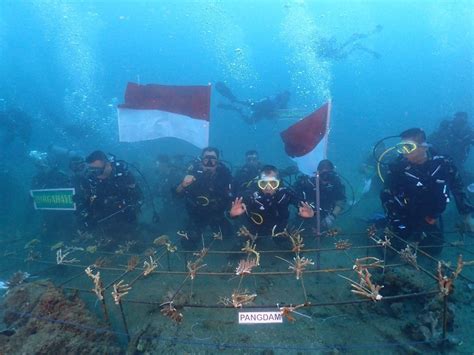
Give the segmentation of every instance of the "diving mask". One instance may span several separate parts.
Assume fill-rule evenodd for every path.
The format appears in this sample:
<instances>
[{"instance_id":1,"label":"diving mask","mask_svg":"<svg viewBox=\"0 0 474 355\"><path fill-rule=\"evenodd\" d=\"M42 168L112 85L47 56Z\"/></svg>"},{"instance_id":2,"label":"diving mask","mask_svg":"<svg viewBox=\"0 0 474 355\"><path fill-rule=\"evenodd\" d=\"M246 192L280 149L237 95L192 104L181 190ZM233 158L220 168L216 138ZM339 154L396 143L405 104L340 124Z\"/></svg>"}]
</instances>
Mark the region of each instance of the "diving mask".
<instances>
[{"instance_id":1,"label":"diving mask","mask_svg":"<svg viewBox=\"0 0 474 355\"><path fill-rule=\"evenodd\" d=\"M471 184L467 186L467 189L470 193L474 193L474 183L471 183Z\"/></svg>"},{"instance_id":2,"label":"diving mask","mask_svg":"<svg viewBox=\"0 0 474 355\"><path fill-rule=\"evenodd\" d=\"M205 167L215 167L217 164L218 159L216 156L212 155L204 155L202 158L202 162Z\"/></svg>"},{"instance_id":3,"label":"diving mask","mask_svg":"<svg viewBox=\"0 0 474 355\"><path fill-rule=\"evenodd\" d=\"M34 150L33 150L29 152L29 157L35 160L42 160L47 158L47 154L46 152L42 152Z\"/></svg>"},{"instance_id":4,"label":"diving mask","mask_svg":"<svg viewBox=\"0 0 474 355\"><path fill-rule=\"evenodd\" d=\"M280 181L275 177L262 176L257 182L258 187L262 190L264 190L268 188L268 187L272 190L276 190L279 186L280 185Z\"/></svg>"},{"instance_id":5,"label":"diving mask","mask_svg":"<svg viewBox=\"0 0 474 355\"><path fill-rule=\"evenodd\" d=\"M88 166L87 169L87 175L91 178L97 178L105 173L105 169L106 167L105 165L102 167L94 167Z\"/></svg>"},{"instance_id":6,"label":"diving mask","mask_svg":"<svg viewBox=\"0 0 474 355\"><path fill-rule=\"evenodd\" d=\"M333 171L321 171L319 175L321 180L324 181L329 181L335 177L336 175L337 174Z\"/></svg>"},{"instance_id":7,"label":"diving mask","mask_svg":"<svg viewBox=\"0 0 474 355\"><path fill-rule=\"evenodd\" d=\"M418 144L412 141L403 141L398 143L397 143L395 147L398 153L403 154L409 154L413 152L419 147L429 147L429 144L425 143Z\"/></svg>"},{"instance_id":8,"label":"diving mask","mask_svg":"<svg viewBox=\"0 0 474 355\"><path fill-rule=\"evenodd\" d=\"M250 155L246 156L246 161L249 162L257 162L258 160L258 156L256 155Z\"/></svg>"},{"instance_id":9,"label":"diving mask","mask_svg":"<svg viewBox=\"0 0 474 355\"><path fill-rule=\"evenodd\" d=\"M418 147L418 146L415 142L409 141L404 141L397 143L395 149L396 147L397 152L401 154L409 154L416 150Z\"/></svg>"},{"instance_id":10,"label":"diving mask","mask_svg":"<svg viewBox=\"0 0 474 355\"><path fill-rule=\"evenodd\" d=\"M50 167L50 162L48 159L48 155L46 152L42 152L34 150L33 150L29 152L29 156L33 161L36 166L41 169L44 169Z\"/></svg>"}]
</instances>

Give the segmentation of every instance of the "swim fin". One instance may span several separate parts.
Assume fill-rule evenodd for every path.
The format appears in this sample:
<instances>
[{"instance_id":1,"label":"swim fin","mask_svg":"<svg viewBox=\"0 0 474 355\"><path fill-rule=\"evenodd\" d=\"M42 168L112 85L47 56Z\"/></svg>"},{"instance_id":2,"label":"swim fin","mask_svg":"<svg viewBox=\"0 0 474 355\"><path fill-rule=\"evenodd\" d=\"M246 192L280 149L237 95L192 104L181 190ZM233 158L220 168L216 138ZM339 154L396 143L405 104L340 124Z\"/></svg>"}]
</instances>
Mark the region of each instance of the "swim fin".
<instances>
[{"instance_id":1,"label":"swim fin","mask_svg":"<svg viewBox=\"0 0 474 355\"><path fill-rule=\"evenodd\" d=\"M215 87L216 90L223 96L233 102L237 101L236 97L235 96L228 87L225 83L221 82L216 82Z\"/></svg>"}]
</instances>

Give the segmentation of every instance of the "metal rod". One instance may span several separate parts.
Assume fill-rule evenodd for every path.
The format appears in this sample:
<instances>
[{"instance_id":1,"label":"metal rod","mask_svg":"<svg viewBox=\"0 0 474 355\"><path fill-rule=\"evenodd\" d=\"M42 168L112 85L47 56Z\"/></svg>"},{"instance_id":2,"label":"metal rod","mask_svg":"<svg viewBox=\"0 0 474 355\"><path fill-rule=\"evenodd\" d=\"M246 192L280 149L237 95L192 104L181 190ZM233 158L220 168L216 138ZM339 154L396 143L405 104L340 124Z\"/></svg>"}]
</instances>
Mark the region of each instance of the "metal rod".
<instances>
[{"instance_id":1,"label":"metal rod","mask_svg":"<svg viewBox=\"0 0 474 355\"><path fill-rule=\"evenodd\" d=\"M316 246L318 250L319 250L321 245L321 224L320 201L320 178L319 173L320 172L316 171L315 176L315 183L316 187L315 189L316 197L315 195L316 201ZM320 266L320 261L321 257L320 252L318 251L316 253L316 269L320 271L321 264Z\"/></svg>"},{"instance_id":2,"label":"metal rod","mask_svg":"<svg viewBox=\"0 0 474 355\"><path fill-rule=\"evenodd\" d=\"M306 289L305 286L303 278L303 275L301 275L300 279L302 288L303 290L305 303L307 303L308 302Z\"/></svg>"},{"instance_id":3,"label":"metal rod","mask_svg":"<svg viewBox=\"0 0 474 355\"><path fill-rule=\"evenodd\" d=\"M316 270L305 270L305 274L310 274L327 273L338 272L353 271L352 267L347 268L332 268ZM276 271L274 272L252 272L252 275L256 276L287 275L294 275L294 271ZM159 270L155 270L150 274L180 275L184 275L189 273L189 271L173 271ZM208 276L234 276L236 272L201 272L200 270L199 275ZM394 264L386 265L386 268L394 267L393 268L406 265L405 263L398 263ZM124 269L112 268L96 268L99 270L108 270L115 271L119 270L121 271ZM76 265L65 265L63 266L86 268L87 266L74 264ZM35 261L39 263L44 263L48 264L50 262L39 261ZM136 270L143 270L143 268L136 268ZM344 251L343 249L338 251ZM137 277L139 278L142 274ZM135 282L135 280L131 282Z\"/></svg>"},{"instance_id":4,"label":"metal rod","mask_svg":"<svg viewBox=\"0 0 474 355\"><path fill-rule=\"evenodd\" d=\"M384 248L383 257L383 263L382 276L386 275L385 274L386 261L387 255L387 247L385 244Z\"/></svg>"},{"instance_id":5,"label":"metal rod","mask_svg":"<svg viewBox=\"0 0 474 355\"><path fill-rule=\"evenodd\" d=\"M170 301L171 303L178 294L182 288L185 284L189 277L189 273L175 292L170 299Z\"/></svg>"},{"instance_id":6,"label":"metal rod","mask_svg":"<svg viewBox=\"0 0 474 355\"><path fill-rule=\"evenodd\" d=\"M448 295L444 295L443 298L443 320L442 339L442 345L443 349L446 343L447 324L447 311L448 309L447 305L447 301Z\"/></svg>"},{"instance_id":7,"label":"metal rod","mask_svg":"<svg viewBox=\"0 0 474 355\"><path fill-rule=\"evenodd\" d=\"M132 205L128 205L123 208L124 209L119 209L119 210L97 221L97 224L99 224L111 218L120 213L124 213L129 207L132 207Z\"/></svg>"},{"instance_id":8,"label":"metal rod","mask_svg":"<svg viewBox=\"0 0 474 355\"><path fill-rule=\"evenodd\" d=\"M313 303L306 303L304 307L317 307L338 306L354 304L365 303L373 303L373 300L368 298L367 299L360 299L341 301L335 302ZM434 295L439 294L439 289L434 291L429 291L407 294L392 296L384 296L381 302L395 300L399 300L403 299ZM214 309L216 308L221 309L235 309L234 305L210 304L209 305L203 304L190 304L186 303L179 305L175 305L175 307L195 308ZM153 305L161 305L164 303L160 302L144 301L138 300L124 299L123 302L126 303L142 304ZM275 304L270 305L247 305L242 308L256 309L271 308L275 308ZM280 305L290 304L289 303L279 302ZM293 304L297 303L290 303Z\"/></svg>"},{"instance_id":9,"label":"metal rod","mask_svg":"<svg viewBox=\"0 0 474 355\"><path fill-rule=\"evenodd\" d=\"M441 261L435 258L431 255L419 248L415 249L429 259L433 261L437 264ZM392 235L403 242L408 245L411 245L408 241L400 237L394 233L392 233ZM467 277L461 274L457 275L466 281L473 283L474 281ZM453 272L456 270L454 269L448 265L444 266L449 270ZM390 248L394 250L398 253L399 253L397 250L392 247ZM437 279L435 276L431 275L433 278ZM426 271L424 270L420 267L421 271Z\"/></svg>"},{"instance_id":10,"label":"metal rod","mask_svg":"<svg viewBox=\"0 0 474 355\"><path fill-rule=\"evenodd\" d=\"M66 284L86 274L83 272L81 272L81 273L74 276L59 284L58 287L61 287Z\"/></svg>"},{"instance_id":11,"label":"metal rod","mask_svg":"<svg viewBox=\"0 0 474 355\"><path fill-rule=\"evenodd\" d=\"M107 290L109 288L118 281L129 273L132 270L127 270L124 272L119 276L107 285L105 286L104 290Z\"/></svg>"},{"instance_id":12,"label":"metal rod","mask_svg":"<svg viewBox=\"0 0 474 355\"><path fill-rule=\"evenodd\" d=\"M104 315L105 320L108 326L111 327L110 319L109 317L107 308L104 296L102 292L102 298L101 302Z\"/></svg>"},{"instance_id":13,"label":"metal rod","mask_svg":"<svg viewBox=\"0 0 474 355\"><path fill-rule=\"evenodd\" d=\"M125 315L123 309L122 303L120 299L118 303L119 306L122 319L125 331L126 331L128 343L130 342L130 336L128 327Z\"/></svg>"},{"instance_id":14,"label":"metal rod","mask_svg":"<svg viewBox=\"0 0 474 355\"><path fill-rule=\"evenodd\" d=\"M134 283L140 279L143 275L143 273L140 273L136 278L131 281L129 285L130 287L133 286Z\"/></svg>"}]
</instances>

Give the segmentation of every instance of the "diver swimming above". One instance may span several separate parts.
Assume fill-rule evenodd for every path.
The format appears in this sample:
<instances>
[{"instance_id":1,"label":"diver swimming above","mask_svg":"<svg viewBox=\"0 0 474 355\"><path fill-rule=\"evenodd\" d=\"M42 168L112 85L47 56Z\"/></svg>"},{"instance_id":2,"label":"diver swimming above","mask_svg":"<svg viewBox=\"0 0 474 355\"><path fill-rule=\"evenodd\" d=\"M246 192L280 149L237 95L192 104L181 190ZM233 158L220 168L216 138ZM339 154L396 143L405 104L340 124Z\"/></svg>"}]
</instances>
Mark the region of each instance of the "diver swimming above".
<instances>
[{"instance_id":1,"label":"diver swimming above","mask_svg":"<svg viewBox=\"0 0 474 355\"><path fill-rule=\"evenodd\" d=\"M224 82L217 82L215 85L216 90L223 96L229 100L231 104L218 104L218 108L237 112L248 124L254 124L263 119L268 119L273 120L279 118L279 110L283 110L287 109L288 103L291 95L289 91L284 91L273 96L264 98L256 101L250 100L238 100Z\"/></svg>"},{"instance_id":2,"label":"diver swimming above","mask_svg":"<svg viewBox=\"0 0 474 355\"><path fill-rule=\"evenodd\" d=\"M323 38L319 38L316 42L315 48L319 57L331 60L341 60L346 59L354 52L358 51L367 53L375 59L380 59L380 53L368 48L360 42L362 40L382 31L383 27L384 26L378 25L371 31L366 33L354 33L345 41L339 44L335 37Z\"/></svg>"}]
</instances>

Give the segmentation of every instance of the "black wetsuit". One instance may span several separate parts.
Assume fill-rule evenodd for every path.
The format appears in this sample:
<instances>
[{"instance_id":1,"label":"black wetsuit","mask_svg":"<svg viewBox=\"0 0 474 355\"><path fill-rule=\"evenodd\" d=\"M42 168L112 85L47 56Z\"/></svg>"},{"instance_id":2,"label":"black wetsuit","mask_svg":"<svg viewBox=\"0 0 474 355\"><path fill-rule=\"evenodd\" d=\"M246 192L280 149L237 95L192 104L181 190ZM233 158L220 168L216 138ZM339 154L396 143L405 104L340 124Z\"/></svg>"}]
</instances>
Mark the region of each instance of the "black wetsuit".
<instances>
[{"instance_id":1,"label":"black wetsuit","mask_svg":"<svg viewBox=\"0 0 474 355\"><path fill-rule=\"evenodd\" d=\"M390 164L385 179L384 188L381 194L381 200L386 212L391 230L400 237L406 240L419 242L419 246L428 245L440 245L444 241L440 224L440 218L447 206L450 194L454 199L459 213L464 215L474 211L474 207L469 202L463 189L463 183L457 169L450 159L441 155L437 155L429 149L427 161L420 165L413 165L401 155L394 163ZM392 238L392 245L398 250L405 247L404 243L396 238ZM428 249L432 254L441 252L442 247Z\"/></svg>"},{"instance_id":2,"label":"black wetsuit","mask_svg":"<svg viewBox=\"0 0 474 355\"><path fill-rule=\"evenodd\" d=\"M52 168L47 168L38 172L32 179L32 189L38 189L61 188L68 188L72 186L71 180L66 173L62 172L58 167L54 167Z\"/></svg>"},{"instance_id":3,"label":"black wetsuit","mask_svg":"<svg viewBox=\"0 0 474 355\"><path fill-rule=\"evenodd\" d=\"M439 129L432 135L430 137L428 141L432 144L435 150L450 157L459 170L463 170L465 162L468 158L471 146L474 145L474 130L467 124L464 129L460 128L456 129L452 121L443 121L441 124Z\"/></svg>"},{"instance_id":4,"label":"black wetsuit","mask_svg":"<svg viewBox=\"0 0 474 355\"><path fill-rule=\"evenodd\" d=\"M231 104L218 104L218 107L223 109L237 112L248 124L254 124L263 119L275 119L278 115L278 110L287 108L290 97L290 93L286 91L279 93L272 97L267 97L258 101L246 100L248 101L238 100L228 87L223 82L218 82L215 87L217 91L231 102Z\"/></svg>"},{"instance_id":5,"label":"black wetsuit","mask_svg":"<svg viewBox=\"0 0 474 355\"><path fill-rule=\"evenodd\" d=\"M261 100L250 103L251 112L250 116L245 118L247 123L255 123L265 118L271 120L278 116L278 110L287 108L290 97L289 92L285 92L277 94L273 97L267 97Z\"/></svg>"},{"instance_id":6,"label":"black wetsuit","mask_svg":"<svg viewBox=\"0 0 474 355\"><path fill-rule=\"evenodd\" d=\"M264 194L258 187L254 180L249 188L242 195L247 211L244 215L246 220L246 226L251 233L260 237L272 237L272 232L275 234L283 231L288 226L288 222L290 215L289 206L294 205L297 209L301 200L297 198L294 192L286 187L279 187L273 195ZM280 246L290 246L288 238L277 237L272 239Z\"/></svg>"},{"instance_id":7,"label":"black wetsuit","mask_svg":"<svg viewBox=\"0 0 474 355\"><path fill-rule=\"evenodd\" d=\"M59 239L63 239L65 234L70 232L72 226L74 226L75 222L74 214L69 211L53 210L38 210L33 213L40 216L41 232L45 236L41 236L48 240ZM58 167L41 167L39 172L33 177L31 185L32 189L44 189L69 188L72 186L72 182L68 175L60 170Z\"/></svg>"},{"instance_id":8,"label":"black wetsuit","mask_svg":"<svg viewBox=\"0 0 474 355\"><path fill-rule=\"evenodd\" d=\"M232 177L228 168L219 162L214 174L205 171L201 168L200 164L196 164L188 169L188 175L193 175L196 180L179 194L185 196L185 204L189 217L186 229L188 239L184 238L181 241L183 248L190 250L197 249L203 233L207 226L211 227L215 233L221 231L224 237L232 235L232 228L230 223L225 216L225 211L230 207L232 196L231 192L232 186Z\"/></svg>"},{"instance_id":9,"label":"black wetsuit","mask_svg":"<svg viewBox=\"0 0 474 355\"><path fill-rule=\"evenodd\" d=\"M320 216L323 218L332 213L335 207L339 205L342 210L344 208L346 201L345 187L342 183L338 175L334 171L329 173L324 173L324 179L320 176ZM294 186L294 190L298 194L302 201L309 203L315 211L316 207L316 177L310 177L306 175L301 175L297 180Z\"/></svg>"},{"instance_id":10,"label":"black wetsuit","mask_svg":"<svg viewBox=\"0 0 474 355\"><path fill-rule=\"evenodd\" d=\"M250 185L253 180L259 175L262 166L260 163L256 165L254 164L246 164L237 171L234 178L233 182L234 194L237 197L247 189Z\"/></svg>"},{"instance_id":11,"label":"black wetsuit","mask_svg":"<svg viewBox=\"0 0 474 355\"><path fill-rule=\"evenodd\" d=\"M103 226L107 225L134 226L137 221L138 214L143 203L143 194L132 173L129 171L127 163L123 161L115 161L111 162L113 169L111 175L105 179L99 179L93 176L84 177L79 183L78 190L78 212L83 226L87 228L92 228L99 224Z\"/></svg>"}]
</instances>

